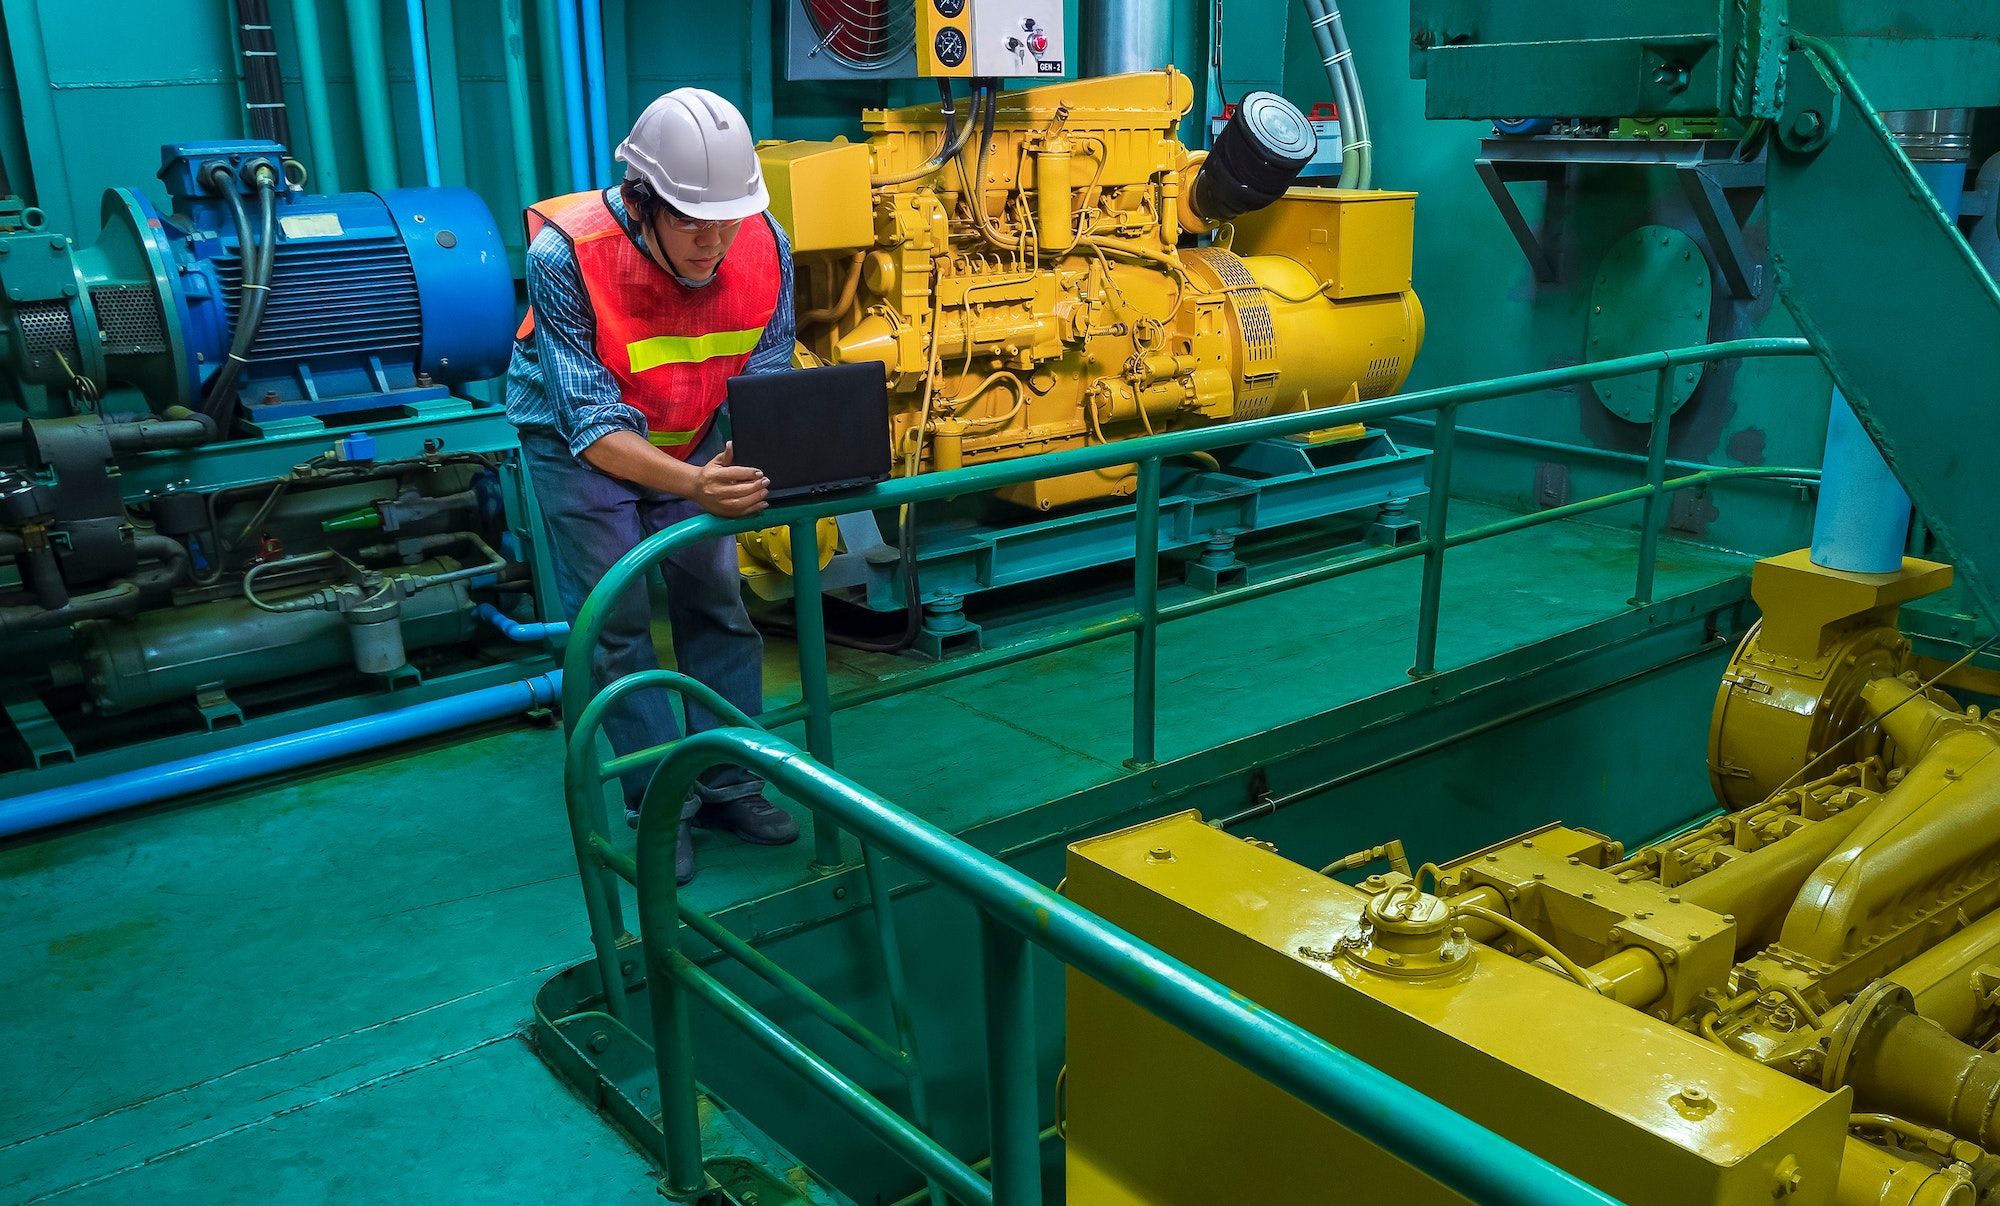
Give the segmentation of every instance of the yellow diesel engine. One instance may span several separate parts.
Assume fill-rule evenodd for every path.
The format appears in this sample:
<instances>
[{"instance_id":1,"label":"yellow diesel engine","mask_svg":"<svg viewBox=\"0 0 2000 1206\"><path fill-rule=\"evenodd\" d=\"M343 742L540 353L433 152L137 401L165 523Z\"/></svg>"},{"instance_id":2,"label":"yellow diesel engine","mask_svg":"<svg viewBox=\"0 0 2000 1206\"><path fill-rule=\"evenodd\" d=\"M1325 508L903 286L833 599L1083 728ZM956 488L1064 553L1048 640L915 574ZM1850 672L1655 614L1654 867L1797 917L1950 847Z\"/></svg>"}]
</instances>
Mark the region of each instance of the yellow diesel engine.
<instances>
[{"instance_id":1,"label":"yellow diesel engine","mask_svg":"<svg viewBox=\"0 0 2000 1206\"><path fill-rule=\"evenodd\" d=\"M771 143L760 151L776 214L793 241L802 359L831 363L880 362L890 378L897 473L933 470L1380 396L1400 386L1422 341L1422 314L1409 283L1414 194L1295 188L1267 206L1291 176L1263 196L1243 166L1225 164L1225 132L1213 161L1184 147L1174 134L1193 97L1188 79L1172 69L1001 93L976 90L969 112L946 115L942 105L865 112L866 143ZM1129 469L1018 486L1005 497L1036 510L1132 493ZM1214 246L1181 249L1183 234L1215 232ZM1275 109L1264 112L1264 139L1289 120ZM1247 103L1237 121L1254 130L1260 117Z\"/></svg>"},{"instance_id":2,"label":"yellow diesel engine","mask_svg":"<svg viewBox=\"0 0 2000 1206\"><path fill-rule=\"evenodd\" d=\"M1554 825L1439 867L1408 868L1393 845L1324 868L1336 873L1388 854L1400 862L1354 888L1182 815L1072 847L1068 893L1085 905L1629 1204L1837 1203L1841 1206L1971 1206L2000 1200L2000 720L1959 705L1924 678L1894 620L1898 604L1948 584L1949 568L1909 559L1895 575L1847 574L1816 568L1803 551L1758 563L1752 589L1765 614L1725 673L1712 724L1710 771L1728 814L1671 840L1632 852L1589 832ZM1083 977L1070 977L1069 1201L1099 1204L1326 1200L1335 1175L1341 1200L1460 1201L1435 1183Z\"/></svg>"}]
</instances>

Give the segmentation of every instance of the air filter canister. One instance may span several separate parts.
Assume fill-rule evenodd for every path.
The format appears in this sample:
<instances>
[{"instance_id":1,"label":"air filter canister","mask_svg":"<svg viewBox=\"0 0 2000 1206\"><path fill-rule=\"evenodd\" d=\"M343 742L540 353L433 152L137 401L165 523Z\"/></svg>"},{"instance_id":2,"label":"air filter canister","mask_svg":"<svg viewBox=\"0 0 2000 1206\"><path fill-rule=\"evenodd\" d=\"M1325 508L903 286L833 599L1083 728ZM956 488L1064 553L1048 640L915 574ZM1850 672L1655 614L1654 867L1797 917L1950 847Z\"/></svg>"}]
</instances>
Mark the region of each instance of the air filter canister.
<instances>
[{"instance_id":1,"label":"air filter canister","mask_svg":"<svg viewBox=\"0 0 2000 1206\"><path fill-rule=\"evenodd\" d=\"M1284 194L1312 159L1318 146L1311 122L1292 103L1273 93L1259 91L1245 96L1217 137L1194 182L1191 200L1197 215L1214 225L1270 204Z\"/></svg>"}]
</instances>

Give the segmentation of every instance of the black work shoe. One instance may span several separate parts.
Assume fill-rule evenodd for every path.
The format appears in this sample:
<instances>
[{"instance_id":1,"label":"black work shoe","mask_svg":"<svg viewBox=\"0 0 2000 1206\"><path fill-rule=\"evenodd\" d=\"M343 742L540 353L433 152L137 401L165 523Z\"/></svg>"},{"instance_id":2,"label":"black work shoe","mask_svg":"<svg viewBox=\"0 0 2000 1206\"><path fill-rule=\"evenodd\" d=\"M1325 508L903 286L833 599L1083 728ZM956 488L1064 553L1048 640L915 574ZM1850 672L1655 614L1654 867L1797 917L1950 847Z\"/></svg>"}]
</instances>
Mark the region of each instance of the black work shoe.
<instances>
[{"instance_id":1,"label":"black work shoe","mask_svg":"<svg viewBox=\"0 0 2000 1206\"><path fill-rule=\"evenodd\" d=\"M784 845L796 841L800 835L799 825L788 813L758 794L728 801L706 805L698 813L693 823L703 828L726 830L747 843L762 845Z\"/></svg>"},{"instance_id":2,"label":"black work shoe","mask_svg":"<svg viewBox=\"0 0 2000 1206\"><path fill-rule=\"evenodd\" d=\"M690 822L683 821L679 827L675 864L676 884L683 886L691 882L696 874L697 868L693 848Z\"/></svg>"}]
</instances>

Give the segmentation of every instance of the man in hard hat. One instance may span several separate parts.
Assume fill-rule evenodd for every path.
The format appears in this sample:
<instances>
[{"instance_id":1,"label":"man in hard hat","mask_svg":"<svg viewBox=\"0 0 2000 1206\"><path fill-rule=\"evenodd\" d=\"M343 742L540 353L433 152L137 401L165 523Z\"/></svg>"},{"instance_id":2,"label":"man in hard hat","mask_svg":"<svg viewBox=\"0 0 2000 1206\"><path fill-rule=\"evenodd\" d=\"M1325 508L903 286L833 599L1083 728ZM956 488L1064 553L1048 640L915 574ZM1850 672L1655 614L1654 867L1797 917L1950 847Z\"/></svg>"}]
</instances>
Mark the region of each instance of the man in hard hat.
<instances>
[{"instance_id":1,"label":"man in hard hat","mask_svg":"<svg viewBox=\"0 0 2000 1206\"><path fill-rule=\"evenodd\" d=\"M544 200L529 209L526 278L529 313L517 336L508 376L507 414L519 428L524 459L543 515L561 602L571 621L610 565L648 535L703 512L733 519L763 510L768 482L756 468L736 464L720 423L729 376L788 370L795 334L790 255L785 234L765 212L769 199L747 125L737 108L711 91L680 87L648 105L616 153L628 168L619 187ZM762 711L762 643L743 606L733 538L687 546L661 565L677 666L751 717ZM695 872L691 827L726 830L753 844L783 844L797 840L797 822L764 798L762 780L736 767L710 770L682 808L676 879L685 884ZM636 584L614 605L593 658L595 686L657 665L646 589ZM607 715L603 728L621 756L681 736L667 692L654 689L630 695ZM623 782L628 821L635 826L648 775L638 771ZM719 726L718 719L690 701L686 709L692 731Z\"/></svg>"}]
</instances>

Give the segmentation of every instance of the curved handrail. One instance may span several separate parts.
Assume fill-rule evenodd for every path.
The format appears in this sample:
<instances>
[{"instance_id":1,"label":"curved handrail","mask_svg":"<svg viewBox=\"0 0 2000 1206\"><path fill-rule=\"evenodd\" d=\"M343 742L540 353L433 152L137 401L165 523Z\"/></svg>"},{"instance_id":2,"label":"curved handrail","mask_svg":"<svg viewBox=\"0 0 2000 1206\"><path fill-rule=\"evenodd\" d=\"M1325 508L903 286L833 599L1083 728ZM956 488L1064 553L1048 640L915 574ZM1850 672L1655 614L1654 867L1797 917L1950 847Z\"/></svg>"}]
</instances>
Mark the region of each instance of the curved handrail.
<instances>
[{"instance_id":1,"label":"curved handrail","mask_svg":"<svg viewBox=\"0 0 2000 1206\"><path fill-rule=\"evenodd\" d=\"M1047 951L1456 1192L1487 1206L1615 1206L1616 1199L1249 999L809 758L804 752L760 729L712 729L680 742L661 765L653 789L662 798L679 798L709 767L740 765L974 905L980 913ZM701 1170L693 1068L680 978L701 976L678 952L678 890L672 872L678 825L651 808L642 817L637 840L637 889L661 1083L669 1186L699 1185ZM769 1024L738 1000L709 1000L744 1012L743 1025ZM927 1172L950 1173L955 1193L965 1181L958 1171L919 1163ZM886 1141L911 1138L877 1132Z\"/></svg>"}]
</instances>

